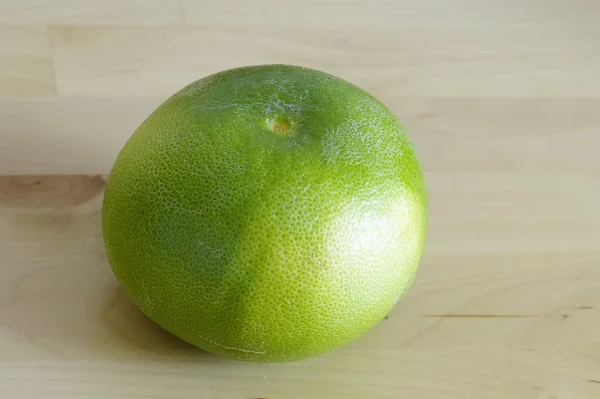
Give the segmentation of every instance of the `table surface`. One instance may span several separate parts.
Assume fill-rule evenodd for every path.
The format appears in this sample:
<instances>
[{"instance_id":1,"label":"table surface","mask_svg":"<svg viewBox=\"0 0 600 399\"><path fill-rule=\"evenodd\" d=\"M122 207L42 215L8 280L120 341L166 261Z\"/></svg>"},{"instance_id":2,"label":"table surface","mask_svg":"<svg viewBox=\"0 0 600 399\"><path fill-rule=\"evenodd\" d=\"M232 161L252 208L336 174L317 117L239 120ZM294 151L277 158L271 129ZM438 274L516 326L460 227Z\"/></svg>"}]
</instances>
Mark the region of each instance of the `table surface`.
<instances>
[{"instance_id":1,"label":"table surface","mask_svg":"<svg viewBox=\"0 0 600 399\"><path fill-rule=\"evenodd\" d=\"M600 4L593 0L426 0L218 1L174 0L0 0L0 398L93 398L122 399L255 398L576 399L600 397ZM105 179L120 148L144 117L171 93L193 80L229 67L265 63L291 63L322 69L347 79L375 94L400 117L416 145L425 170L430 194L429 238L418 276L410 291L384 322L350 345L318 358L283 364L246 364L224 360L195 349L161 330L141 314L123 294L105 261L99 217Z\"/></svg>"}]
</instances>

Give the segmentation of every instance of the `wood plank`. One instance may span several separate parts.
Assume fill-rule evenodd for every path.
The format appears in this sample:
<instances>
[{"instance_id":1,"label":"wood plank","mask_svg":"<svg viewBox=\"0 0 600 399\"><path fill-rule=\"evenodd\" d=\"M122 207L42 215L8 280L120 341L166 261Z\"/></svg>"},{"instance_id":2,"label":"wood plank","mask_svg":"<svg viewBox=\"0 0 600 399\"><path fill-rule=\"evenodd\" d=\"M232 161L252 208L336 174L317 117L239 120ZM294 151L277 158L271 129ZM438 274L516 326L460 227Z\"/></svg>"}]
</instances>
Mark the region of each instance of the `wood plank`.
<instances>
[{"instance_id":1,"label":"wood plank","mask_svg":"<svg viewBox=\"0 0 600 399\"><path fill-rule=\"evenodd\" d=\"M59 92L63 96L167 96L190 82L220 70L251 64L278 63L284 62L320 69L340 76L370 91L390 92L397 96L428 97L541 97L552 98L599 97L600 81L595 79L600 58L597 46L600 39L600 28L592 31L531 30L455 29L396 29L382 32L378 29L340 29L325 31L294 26L277 29L268 27L256 28L211 26L203 28L171 28L60 26L51 28L51 40Z\"/></svg>"},{"instance_id":2,"label":"wood plank","mask_svg":"<svg viewBox=\"0 0 600 399\"><path fill-rule=\"evenodd\" d=\"M119 151L129 137L143 120L160 102L156 100L94 99L67 99L55 97L47 99L4 102L0 107L0 136L3 144L0 148L0 175L21 174L107 174Z\"/></svg>"},{"instance_id":3,"label":"wood plank","mask_svg":"<svg viewBox=\"0 0 600 399\"><path fill-rule=\"evenodd\" d=\"M0 24L36 24L63 23L90 25L184 25L184 17L179 0L104 0L100 1L94 0L19 0L17 1L0 1Z\"/></svg>"},{"instance_id":4,"label":"wood plank","mask_svg":"<svg viewBox=\"0 0 600 399\"><path fill-rule=\"evenodd\" d=\"M237 0L203 1L183 0L186 17L190 25L202 26L218 24L228 26L248 26L285 28L291 26L313 28L331 32L341 28L364 29L431 28L500 28L504 30L508 28L542 28L581 29L598 28L596 16L600 11L600 4L593 0L552 0L542 1L536 0L524 2L517 0L426 0L422 1L402 0L308 0L304 1L290 0L257 0L250 2L241 2Z\"/></svg>"},{"instance_id":5,"label":"wood plank","mask_svg":"<svg viewBox=\"0 0 600 399\"><path fill-rule=\"evenodd\" d=\"M600 138L597 133L600 128L600 100L592 99L563 100L559 99L503 99L407 98L384 92L375 92L400 118L416 145L426 171L471 173L506 172L519 174L523 172L599 174L600 164L597 154ZM3 144L0 148L0 174L107 174L120 149L141 122L162 102L163 98L149 96L145 98L61 98L0 102L0 134Z\"/></svg>"}]
</instances>

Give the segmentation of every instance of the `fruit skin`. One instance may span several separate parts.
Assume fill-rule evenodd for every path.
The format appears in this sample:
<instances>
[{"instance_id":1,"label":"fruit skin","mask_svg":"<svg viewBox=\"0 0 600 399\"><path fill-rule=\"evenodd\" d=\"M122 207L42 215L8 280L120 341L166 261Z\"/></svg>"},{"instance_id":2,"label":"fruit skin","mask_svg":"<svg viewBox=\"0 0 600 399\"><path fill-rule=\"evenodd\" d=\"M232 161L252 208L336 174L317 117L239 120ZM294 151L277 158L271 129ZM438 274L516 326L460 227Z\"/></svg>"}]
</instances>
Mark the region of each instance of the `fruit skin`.
<instances>
[{"instance_id":1,"label":"fruit skin","mask_svg":"<svg viewBox=\"0 0 600 399\"><path fill-rule=\"evenodd\" d=\"M126 293L145 314L172 334L211 353L243 361L278 362L298 360L325 353L355 340L382 320L412 284L425 243L427 226L427 195L423 173L410 140L392 112L370 94L343 80L320 71L289 65L256 65L224 71L191 83L162 104L144 121L121 150L109 177L103 205L103 236L110 266Z\"/></svg>"}]
</instances>

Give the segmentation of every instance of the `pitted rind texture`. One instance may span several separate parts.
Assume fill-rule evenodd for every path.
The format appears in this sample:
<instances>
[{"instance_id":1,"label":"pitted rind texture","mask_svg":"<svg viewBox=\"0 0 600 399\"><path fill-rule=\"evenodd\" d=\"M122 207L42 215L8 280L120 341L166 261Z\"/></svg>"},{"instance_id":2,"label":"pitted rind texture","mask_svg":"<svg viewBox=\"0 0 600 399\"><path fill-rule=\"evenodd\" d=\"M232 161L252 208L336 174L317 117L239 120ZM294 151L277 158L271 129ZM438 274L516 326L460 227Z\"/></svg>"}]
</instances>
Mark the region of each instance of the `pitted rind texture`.
<instances>
[{"instance_id":1,"label":"pitted rind texture","mask_svg":"<svg viewBox=\"0 0 600 399\"><path fill-rule=\"evenodd\" d=\"M275 362L298 360L327 352L358 338L384 318L411 285L424 247L427 225L427 198L423 174L412 145L398 120L383 104L359 88L329 74L295 66L267 65L227 70L192 83L166 101L144 121L119 154L109 178L103 206L103 232L109 262L119 282L138 307L161 326L186 341L216 354L244 361ZM289 121L291 128L283 134L272 129L274 119Z\"/></svg>"}]
</instances>

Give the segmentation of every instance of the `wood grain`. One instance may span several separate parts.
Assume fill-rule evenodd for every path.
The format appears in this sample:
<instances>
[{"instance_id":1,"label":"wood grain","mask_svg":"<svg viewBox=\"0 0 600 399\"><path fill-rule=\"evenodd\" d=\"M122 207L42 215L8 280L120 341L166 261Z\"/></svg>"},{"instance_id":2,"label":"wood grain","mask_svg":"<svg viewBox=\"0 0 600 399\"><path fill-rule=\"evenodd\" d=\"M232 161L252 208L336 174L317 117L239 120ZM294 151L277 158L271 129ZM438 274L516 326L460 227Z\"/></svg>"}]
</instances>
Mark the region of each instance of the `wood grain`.
<instances>
[{"instance_id":1,"label":"wood grain","mask_svg":"<svg viewBox=\"0 0 600 399\"><path fill-rule=\"evenodd\" d=\"M0 399L146 398L150 399L237 398L578 399L600 398L600 124L600 3L591 0L507 1L314 0L310 1L172 0L1 0L0 5ZM402 120L415 143L425 170L430 194L430 229L426 252L414 286L387 319L355 343L318 358L287 364L259 365L230 362L195 349L158 328L135 308L119 287L105 259L100 226L100 215L105 179L118 152L141 121L169 94L193 80L228 67L271 62L300 64L326 70L353 81L382 99Z\"/></svg>"}]
</instances>

